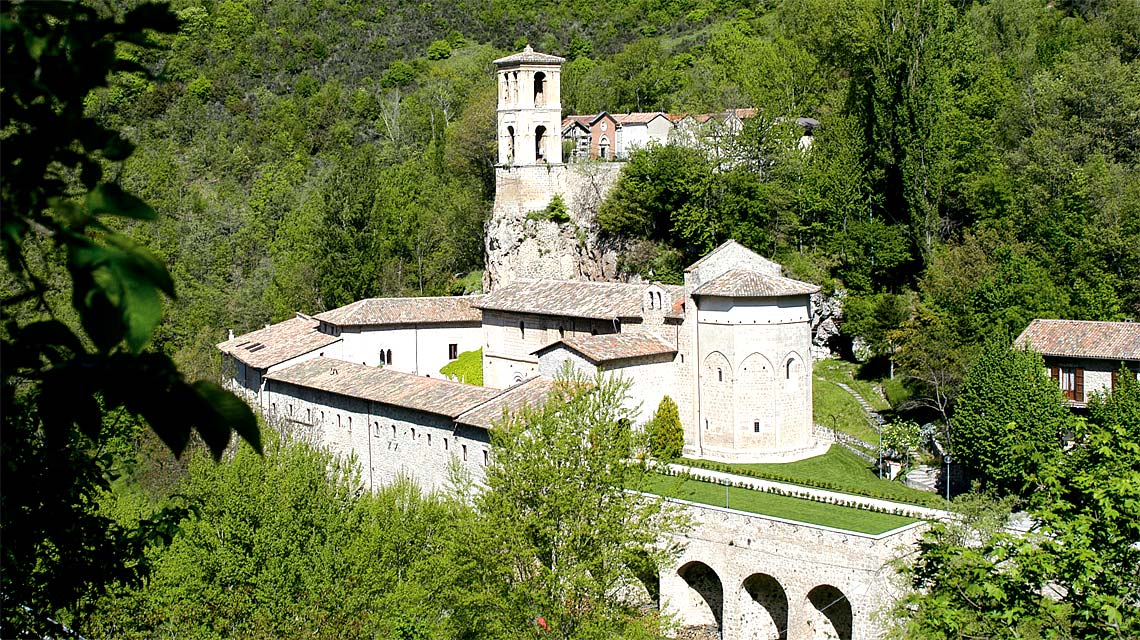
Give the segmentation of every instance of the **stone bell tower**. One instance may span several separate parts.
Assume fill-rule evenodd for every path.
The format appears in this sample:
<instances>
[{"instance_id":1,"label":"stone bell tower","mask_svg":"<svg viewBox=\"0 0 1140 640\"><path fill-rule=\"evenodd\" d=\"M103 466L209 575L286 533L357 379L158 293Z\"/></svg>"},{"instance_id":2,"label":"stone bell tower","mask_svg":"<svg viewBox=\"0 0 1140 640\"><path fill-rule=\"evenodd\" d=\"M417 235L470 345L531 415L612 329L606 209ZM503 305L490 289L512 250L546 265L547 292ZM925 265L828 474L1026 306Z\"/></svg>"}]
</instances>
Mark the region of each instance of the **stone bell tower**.
<instances>
[{"instance_id":1,"label":"stone bell tower","mask_svg":"<svg viewBox=\"0 0 1140 640\"><path fill-rule=\"evenodd\" d=\"M529 45L522 52L496 60L498 87L497 125L498 133L498 165L506 167L523 167L535 165L562 165L561 137L560 68L565 58L535 52Z\"/></svg>"}]
</instances>

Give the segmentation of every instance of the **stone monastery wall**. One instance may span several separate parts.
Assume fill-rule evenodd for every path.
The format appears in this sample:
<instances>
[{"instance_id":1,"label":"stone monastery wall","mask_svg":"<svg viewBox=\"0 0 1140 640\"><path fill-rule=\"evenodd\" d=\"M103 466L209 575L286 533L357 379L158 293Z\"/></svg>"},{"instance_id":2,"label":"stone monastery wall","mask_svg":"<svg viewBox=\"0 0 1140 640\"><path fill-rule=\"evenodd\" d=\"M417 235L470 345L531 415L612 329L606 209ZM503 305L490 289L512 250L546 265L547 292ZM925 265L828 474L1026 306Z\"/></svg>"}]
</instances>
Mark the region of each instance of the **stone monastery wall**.
<instances>
[{"instance_id":1,"label":"stone monastery wall","mask_svg":"<svg viewBox=\"0 0 1140 640\"><path fill-rule=\"evenodd\" d=\"M391 483L401 474L411 478L427 491L442 490L447 487L450 466L454 464L469 473L474 480L482 481L490 450L487 430L457 424L444 416L298 386L270 379L265 395L268 419L280 421L289 428L293 436L327 448L332 454L347 458L355 456L362 472L362 481L369 490Z\"/></svg>"}]
</instances>

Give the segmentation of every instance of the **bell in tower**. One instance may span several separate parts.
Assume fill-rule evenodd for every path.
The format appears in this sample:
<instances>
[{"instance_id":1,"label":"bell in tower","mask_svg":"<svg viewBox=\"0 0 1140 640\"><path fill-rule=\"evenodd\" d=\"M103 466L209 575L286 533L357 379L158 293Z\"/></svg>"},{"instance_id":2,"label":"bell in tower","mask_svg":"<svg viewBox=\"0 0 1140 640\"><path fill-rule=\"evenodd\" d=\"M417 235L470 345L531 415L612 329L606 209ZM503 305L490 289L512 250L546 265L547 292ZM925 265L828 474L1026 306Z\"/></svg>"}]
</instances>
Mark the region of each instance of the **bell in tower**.
<instances>
[{"instance_id":1,"label":"bell in tower","mask_svg":"<svg viewBox=\"0 0 1140 640\"><path fill-rule=\"evenodd\" d=\"M498 98L497 119L498 141L498 165L504 167L562 164L561 137L560 68L566 59L536 52L528 45L522 52L493 61L498 69Z\"/></svg>"}]
</instances>

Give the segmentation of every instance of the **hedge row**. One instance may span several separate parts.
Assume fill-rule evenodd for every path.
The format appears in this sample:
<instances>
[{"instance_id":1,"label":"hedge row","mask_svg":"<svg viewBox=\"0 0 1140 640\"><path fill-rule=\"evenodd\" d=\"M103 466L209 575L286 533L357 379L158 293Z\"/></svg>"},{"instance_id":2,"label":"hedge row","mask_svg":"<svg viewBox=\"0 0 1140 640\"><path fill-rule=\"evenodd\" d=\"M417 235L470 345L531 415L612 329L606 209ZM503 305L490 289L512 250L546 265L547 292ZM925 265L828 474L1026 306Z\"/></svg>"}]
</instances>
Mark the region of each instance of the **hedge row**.
<instances>
[{"instance_id":1,"label":"hedge row","mask_svg":"<svg viewBox=\"0 0 1140 640\"><path fill-rule=\"evenodd\" d=\"M879 513L911 518L918 520L925 519L924 515L914 513L902 507L888 508L871 505L854 500L845 500L832 497L817 496L809 492L788 491L777 487L756 488L743 481L737 481L728 483L732 487L755 491L760 491L782 496L808 500L821 503ZM720 480L693 474L689 472L678 472L665 467L660 467L654 471L661 475L688 480L702 481L722 486L726 483Z\"/></svg>"},{"instance_id":2,"label":"hedge row","mask_svg":"<svg viewBox=\"0 0 1140 640\"><path fill-rule=\"evenodd\" d=\"M904 500L900 497L887 493L843 485L829 481L787 477L781 474L740 468L722 463L686 459L682 464L703 469L746 476L761 479L844 493L849 493L866 497L896 502ZM932 494L918 499L906 499L907 503L933 508L942 508L943 502L940 497Z\"/></svg>"}]
</instances>

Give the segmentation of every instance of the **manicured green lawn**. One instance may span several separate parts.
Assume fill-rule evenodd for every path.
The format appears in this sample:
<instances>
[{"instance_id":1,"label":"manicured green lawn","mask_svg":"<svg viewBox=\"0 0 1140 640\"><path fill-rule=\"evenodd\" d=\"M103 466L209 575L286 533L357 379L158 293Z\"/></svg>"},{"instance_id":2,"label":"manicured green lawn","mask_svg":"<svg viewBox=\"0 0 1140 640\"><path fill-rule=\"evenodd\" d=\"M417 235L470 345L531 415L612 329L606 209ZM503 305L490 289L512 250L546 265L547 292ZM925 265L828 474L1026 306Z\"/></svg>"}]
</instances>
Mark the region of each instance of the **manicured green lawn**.
<instances>
[{"instance_id":1,"label":"manicured green lawn","mask_svg":"<svg viewBox=\"0 0 1140 640\"><path fill-rule=\"evenodd\" d=\"M829 381L816 377L813 383L813 416L815 422L830 428L836 428L841 432L858 438L874 446L878 443L878 433L871 427L868 415L853 396Z\"/></svg>"},{"instance_id":2,"label":"manicured green lawn","mask_svg":"<svg viewBox=\"0 0 1140 640\"><path fill-rule=\"evenodd\" d=\"M863 533L876 534L888 531L915 521L905 517L833 505L754 490L735 487L728 487L727 507L754 513ZM708 482L690 479L682 480L678 478L654 474L650 479L650 491L655 494L715 506L725 506L726 496L725 486Z\"/></svg>"},{"instance_id":3,"label":"manicured green lawn","mask_svg":"<svg viewBox=\"0 0 1140 640\"><path fill-rule=\"evenodd\" d=\"M816 380L822 379L832 382L841 382L846 384L862 396L876 411L883 411L890 408L889 404L875 387L876 382L856 378L857 364L839 360L829 359L816 362L813 369Z\"/></svg>"},{"instance_id":4,"label":"manicured green lawn","mask_svg":"<svg viewBox=\"0 0 1140 640\"><path fill-rule=\"evenodd\" d=\"M469 384L481 386L483 382L482 349L460 353L457 358L441 368L440 372L448 378Z\"/></svg>"},{"instance_id":5,"label":"manicured green lawn","mask_svg":"<svg viewBox=\"0 0 1140 640\"><path fill-rule=\"evenodd\" d=\"M790 463L752 464L723 464L717 463L717 467L726 467L732 470L783 482L798 483L809 487L811 481L832 483L839 490L855 494L900 502L936 506L937 496L931 493L910 488L897 481L881 480L868 464L853 453L838 445L833 445L824 455ZM680 463L701 466L705 462L681 458Z\"/></svg>"}]
</instances>

